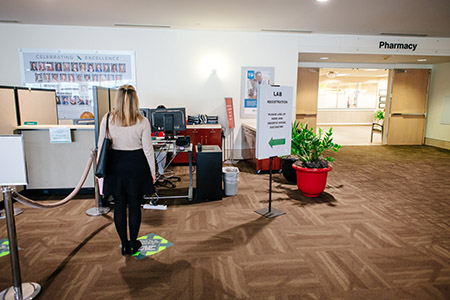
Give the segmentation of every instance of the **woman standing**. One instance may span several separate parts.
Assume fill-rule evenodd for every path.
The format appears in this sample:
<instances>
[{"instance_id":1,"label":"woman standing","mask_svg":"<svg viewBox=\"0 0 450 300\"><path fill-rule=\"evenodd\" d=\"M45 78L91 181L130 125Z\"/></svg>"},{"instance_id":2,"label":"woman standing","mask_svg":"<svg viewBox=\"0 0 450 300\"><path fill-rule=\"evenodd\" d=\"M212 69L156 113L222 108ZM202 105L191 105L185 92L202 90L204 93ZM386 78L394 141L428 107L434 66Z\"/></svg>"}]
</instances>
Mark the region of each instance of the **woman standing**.
<instances>
[{"instance_id":1,"label":"woman standing","mask_svg":"<svg viewBox=\"0 0 450 300\"><path fill-rule=\"evenodd\" d=\"M114 212L114 221L116 229L122 244L122 255L132 254L138 251L141 244L137 239L141 221L141 202L145 194L150 195L155 192L153 184L155 180L155 167L154 152L151 139L151 131L149 121L140 114L137 92L132 85L124 85L119 88L115 101L115 107L109 116L109 136L112 140L112 148L109 153L107 168L107 172L104 178L103 191L104 196L113 195L115 205ZM105 136L107 115L101 122L98 144L99 154ZM128 222L130 241L127 237L127 216L126 211L128 205Z\"/></svg>"}]
</instances>

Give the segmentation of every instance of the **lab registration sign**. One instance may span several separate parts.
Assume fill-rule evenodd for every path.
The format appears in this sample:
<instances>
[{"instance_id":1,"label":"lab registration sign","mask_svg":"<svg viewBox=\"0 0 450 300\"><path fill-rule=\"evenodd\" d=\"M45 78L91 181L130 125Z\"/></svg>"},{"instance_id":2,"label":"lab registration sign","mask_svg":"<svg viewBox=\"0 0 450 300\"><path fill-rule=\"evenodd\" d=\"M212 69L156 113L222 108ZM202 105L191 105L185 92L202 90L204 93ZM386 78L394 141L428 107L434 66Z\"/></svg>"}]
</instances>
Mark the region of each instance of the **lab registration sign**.
<instances>
[{"instance_id":1,"label":"lab registration sign","mask_svg":"<svg viewBox=\"0 0 450 300\"><path fill-rule=\"evenodd\" d=\"M292 114L293 88L288 86L274 86L266 85L260 87L258 95L256 142L256 159L263 159L278 156L289 155L291 151L291 134Z\"/></svg>"}]
</instances>

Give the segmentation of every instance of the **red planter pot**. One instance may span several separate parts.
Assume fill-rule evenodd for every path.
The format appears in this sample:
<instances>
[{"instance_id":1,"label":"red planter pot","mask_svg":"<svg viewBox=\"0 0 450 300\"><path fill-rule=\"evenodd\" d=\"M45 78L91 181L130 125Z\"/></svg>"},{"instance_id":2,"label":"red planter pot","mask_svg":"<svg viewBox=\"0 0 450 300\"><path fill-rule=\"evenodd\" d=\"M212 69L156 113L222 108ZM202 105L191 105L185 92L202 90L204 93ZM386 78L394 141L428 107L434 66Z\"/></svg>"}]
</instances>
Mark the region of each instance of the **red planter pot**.
<instances>
[{"instance_id":1,"label":"red planter pot","mask_svg":"<svg viewBox=\"0 0 450 300\"><path fill-rule=\"evenodd\" d=\"M318 197L324 190L326 185L327 177L328 172L332 170L332 166L330 164L328 168L306 168L297 166L295 163L291 166L296 170L297 176L297 184L298 188L302 193L304 195L308 197Z\"/></svg>"}]
</instances>

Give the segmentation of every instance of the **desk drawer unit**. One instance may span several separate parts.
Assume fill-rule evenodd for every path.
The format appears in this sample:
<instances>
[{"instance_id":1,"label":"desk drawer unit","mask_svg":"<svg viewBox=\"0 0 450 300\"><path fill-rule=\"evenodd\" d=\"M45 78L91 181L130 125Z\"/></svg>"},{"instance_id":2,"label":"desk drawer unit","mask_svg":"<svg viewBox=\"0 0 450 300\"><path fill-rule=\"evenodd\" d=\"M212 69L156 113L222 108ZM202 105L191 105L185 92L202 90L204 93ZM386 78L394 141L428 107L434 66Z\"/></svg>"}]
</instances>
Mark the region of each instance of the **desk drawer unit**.
<instances>
[{"instance_id":1,"label":"desk drawer unit","mask_svg":"<svg viewBox=\"0 0 450 300\"><path fill-rule=\"evenodd\" d=\"M185 131L178 132L180 136L181 135L190 136L190 141L195 147L199 143L203 145L216 145L220 148L222 147L221 128L189 128ZM187 153L181 153L174 159L173 163L188 163L188 157ZM194 146L193 153L193 162L196 163L196 149Z\"/></svg>"}]
</instances>

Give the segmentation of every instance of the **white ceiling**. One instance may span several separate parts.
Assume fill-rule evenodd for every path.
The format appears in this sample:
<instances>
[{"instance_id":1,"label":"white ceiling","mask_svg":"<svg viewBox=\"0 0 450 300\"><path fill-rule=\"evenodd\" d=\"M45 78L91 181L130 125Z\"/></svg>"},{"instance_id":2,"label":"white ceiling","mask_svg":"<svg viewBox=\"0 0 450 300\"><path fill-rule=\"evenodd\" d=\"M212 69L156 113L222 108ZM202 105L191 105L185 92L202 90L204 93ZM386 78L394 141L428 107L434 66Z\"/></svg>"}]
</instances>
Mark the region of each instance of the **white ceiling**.
<instances>
[{"instance_id":1,"label":"white ceiling","mask_svg":"<svg viewBox=\"0 0 450 300\"><path fill-rule=\"evenodd\" d=\"M425 35L431 37L450 37L450 0L333 0L323 3L312 0L231 0L226 1L210 0L96 0L0 0L0 20L8 22L12 21L27 24L73 25L96 26L114 26L114 24L126 24L160 26L170 26L170 28L185 29L254 31L269 30L308 31L315 33L340 34L375 35L384 33Z\"/></svg>"},{"instance_id":2,"label":"white ceiling","mask_svg":"<svg viewBox=\"0 0 450 300\"><path fill-rule=\"evenodd\" d=\"M450 56L441 56L407 55L396 55L362 54L347 54L325 53L299 53L299 62L309 62L332 63L341 63L386 64L424 64L422 65L436 64L450 62ZM424 59L426 61L419 61ZM322 58L328 58L325 60Z\"/></svg>"}]
</instances>

